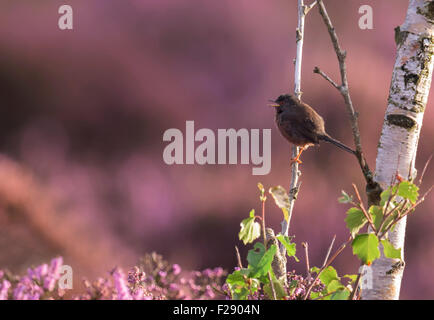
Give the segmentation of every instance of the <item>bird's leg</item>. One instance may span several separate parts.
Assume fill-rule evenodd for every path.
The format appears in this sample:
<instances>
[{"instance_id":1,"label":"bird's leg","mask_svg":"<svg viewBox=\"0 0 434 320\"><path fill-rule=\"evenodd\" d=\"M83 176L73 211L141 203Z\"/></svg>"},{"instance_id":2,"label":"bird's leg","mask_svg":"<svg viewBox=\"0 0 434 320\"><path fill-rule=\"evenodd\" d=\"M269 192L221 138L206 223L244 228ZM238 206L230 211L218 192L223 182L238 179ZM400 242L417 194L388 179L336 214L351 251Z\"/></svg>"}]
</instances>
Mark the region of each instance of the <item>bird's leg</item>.
<instances>
[{"instance_id":1,"label":"bird's leg","mask_svg":"<svg viewBox=\"0 0 434 320\"><path fill-rule=\"evenodd\" d=\"M291 159L290 164L291 165L296 162L300 164L303 162L299 159L301 155L305 148L306 147L300 147L300 150L298 154L295 158Z\"/></svg>"}]
</instances>

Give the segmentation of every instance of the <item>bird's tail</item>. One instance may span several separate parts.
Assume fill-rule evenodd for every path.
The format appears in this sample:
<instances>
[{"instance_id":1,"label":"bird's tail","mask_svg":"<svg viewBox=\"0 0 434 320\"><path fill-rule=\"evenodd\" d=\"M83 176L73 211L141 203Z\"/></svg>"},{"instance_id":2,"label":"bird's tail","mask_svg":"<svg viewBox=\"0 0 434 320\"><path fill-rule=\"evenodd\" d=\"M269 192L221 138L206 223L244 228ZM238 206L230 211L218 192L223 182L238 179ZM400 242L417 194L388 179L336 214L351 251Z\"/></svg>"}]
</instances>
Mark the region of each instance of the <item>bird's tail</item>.
<instances>
[{"instance_id":1,"label":"bird's tail","mask_svg":"<svg viewBox=\"0 0 434 320\"><path fill-rule=\"evenodd\" d=\"M320 140L323 140L333 144L338 147L352 154L356 155L356 152L347 146L337 140L334 139L328 135L324 135L320 137Z\"/></svg>"}]
</instances>

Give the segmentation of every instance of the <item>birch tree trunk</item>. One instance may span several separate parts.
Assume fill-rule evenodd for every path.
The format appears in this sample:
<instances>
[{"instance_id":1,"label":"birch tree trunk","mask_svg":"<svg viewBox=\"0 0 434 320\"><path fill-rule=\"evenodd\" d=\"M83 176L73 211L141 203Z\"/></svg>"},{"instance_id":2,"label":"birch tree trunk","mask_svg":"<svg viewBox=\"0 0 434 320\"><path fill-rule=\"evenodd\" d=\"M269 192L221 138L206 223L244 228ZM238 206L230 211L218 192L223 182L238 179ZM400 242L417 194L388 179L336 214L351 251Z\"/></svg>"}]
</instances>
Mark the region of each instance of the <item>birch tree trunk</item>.
<instances>
[{"instance_id":1,"label":"birch tree trunk","mask_svg":"<svg viewBox=\"0 0 434 320\"><path fill-rule=\"evenodd\" d=\"M397 55L392 77L387 108L377 153L375 180L384 188L390 185L397 173L405 179L416 177L415 161L418 142L431 83L434 60L433 52L434 20L434 1L428 0L410 0L405 21L403 25L395 29L395 38L397 46ZM404 269L404 265L396 265L397 260L388 259L383 256L376 260L363 276L362 283L369 283L373 285L362 289L362 299L399 299L400 287ZM389 234L390 241L397 248L402 248L403 256L406 222L406 217L399 222L394 231Z\"/></svg>"}]
</instances>

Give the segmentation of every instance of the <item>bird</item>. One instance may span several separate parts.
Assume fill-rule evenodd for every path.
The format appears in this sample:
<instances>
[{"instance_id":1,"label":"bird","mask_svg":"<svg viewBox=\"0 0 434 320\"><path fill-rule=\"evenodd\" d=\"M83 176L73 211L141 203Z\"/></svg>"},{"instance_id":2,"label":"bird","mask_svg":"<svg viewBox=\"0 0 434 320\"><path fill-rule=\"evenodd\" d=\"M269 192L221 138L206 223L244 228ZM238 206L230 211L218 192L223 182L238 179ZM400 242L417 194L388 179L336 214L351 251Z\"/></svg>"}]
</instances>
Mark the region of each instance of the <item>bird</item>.
<instances>
[{"instance_id":1,"label":"bird","mask_svg":"<svg viewBox=\"0 0 434 320\"><path fill-rule=\"evenodd\" d=\"M320 141L326 141L356 156L356 152L350 148L326 133L323 119L312 107L293 96L285 94L280 96L275 100L269 100L274 103L269 105L276 109L275 119L278 129L284 138L294 145L301 148L297 156L291 160L291 164L296 162L301 164L300 156L304 150L311 146L315 146L319 145Z\"/></svg>"}]
</instances>

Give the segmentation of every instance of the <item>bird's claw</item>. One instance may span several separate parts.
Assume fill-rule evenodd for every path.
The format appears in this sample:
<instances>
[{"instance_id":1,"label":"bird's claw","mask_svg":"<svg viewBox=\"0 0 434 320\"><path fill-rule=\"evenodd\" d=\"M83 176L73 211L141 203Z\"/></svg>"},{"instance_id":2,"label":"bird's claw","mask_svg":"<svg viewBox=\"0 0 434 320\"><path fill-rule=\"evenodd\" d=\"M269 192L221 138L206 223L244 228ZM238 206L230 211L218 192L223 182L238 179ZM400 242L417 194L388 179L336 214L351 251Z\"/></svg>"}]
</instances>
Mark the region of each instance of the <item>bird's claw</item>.
<instances>
[{"instance_id":1,"label":"bird's claw","mask_svg":"<svg viewBox=\"0 0 434 320\"><path fill-rule=\"evenodd\" d=\"M301 160L297 158L294 158L290 160L290 165L293 165L295 163L302 164L302 161Z\"/></svg>"}]
</instances>

